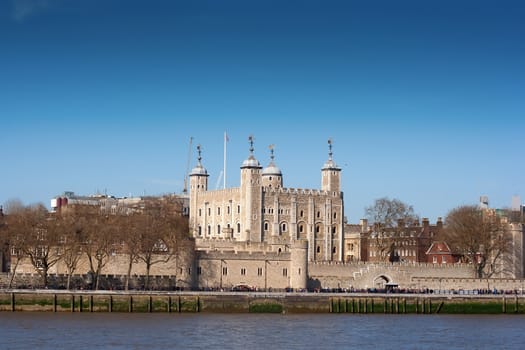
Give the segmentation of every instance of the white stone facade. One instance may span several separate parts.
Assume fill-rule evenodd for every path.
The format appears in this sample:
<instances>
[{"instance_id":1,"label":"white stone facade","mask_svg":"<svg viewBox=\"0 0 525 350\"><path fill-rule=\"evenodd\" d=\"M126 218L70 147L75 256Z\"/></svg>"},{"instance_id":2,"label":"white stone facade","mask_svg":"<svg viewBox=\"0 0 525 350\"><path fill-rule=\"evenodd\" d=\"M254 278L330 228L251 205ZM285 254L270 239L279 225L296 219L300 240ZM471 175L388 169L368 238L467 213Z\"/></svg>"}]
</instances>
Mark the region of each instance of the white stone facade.
<instances>
[{"instance_id":1,"label":"white stone facade","mask_svg":"<svg viewBox=\"0 0 525 350\"><path fill-rule=\"evenodd\" d=\"M249 156L241 165L241 187L218 190L208 190L208 173L202 165L199 148L199 162L190 175L190 228L194 238L204 241L212 239L230 239L237 242L264 242L270 245L276 245L276 249L299 240L306 240L308 244L308 261L343 261L344 213L343 194L340 189L340 170L332 159L331 144L329 158L321 170L321 189L295 189L283 187L283 178L280 169L274 165L273 157L268 167L263 169L253 155L253 141Z\"/></svg>"}]
</instances>

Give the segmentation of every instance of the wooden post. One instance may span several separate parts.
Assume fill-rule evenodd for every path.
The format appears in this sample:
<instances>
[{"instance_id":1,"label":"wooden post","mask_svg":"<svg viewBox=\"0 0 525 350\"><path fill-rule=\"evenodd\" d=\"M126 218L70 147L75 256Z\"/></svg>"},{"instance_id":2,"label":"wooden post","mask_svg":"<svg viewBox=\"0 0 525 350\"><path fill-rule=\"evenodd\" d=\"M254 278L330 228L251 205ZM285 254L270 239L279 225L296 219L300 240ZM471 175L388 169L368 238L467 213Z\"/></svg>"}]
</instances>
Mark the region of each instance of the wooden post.
<instances>
[{"instance_id":1,"label":"wooden post","mask_svg":"<svg viewBox=\"0 0 525 350\"><path fill-rule=\"evenodd\" d=\"M419 304L418 306L419 302L419 298L416 298L415 301L415 310L416 314L419 314Z\"/></svg>"},{"instance_id":2,"label":"wooden post","mask_svg":"<svg viewBox=\"0 0 525 350\"><path fill-rule=\"evenodd\" d=\"M519 304L518 302L518 298L516 294L515 297L515 311L513 312L518 313Z\"/></svg>"},{"instance_id":3,"label":"wooden post","mask_svg":"<svg viewBox=\"0 0 525 350\"><path fill-rule=\"evenodd\" d=\"M371 308L371 313L374 313L374 299L371 299L371 307L370 310Z\"/></svg>"},{"instance_id":4,"label":"wooden post","mask_svg":"<svg viewBox=\"0 0 525 350\"><path fill-rule=\"evenodd\" d=\"M507 309L506 311L507 307L506 309L506 299L504 295L503 298L503 306L502 304L503 311L502 309L503 313L506 313Z\"/></svg>"},{"instance_id":5,"label":"wooden post","mask_svg":"<svg viewBox=\"0 0 525 350\"><path fill-rule=\"evenodd\" d=\"M133 311L133 298L130 294L128 302L128 310L131 314Z\"/></svg>"},{"instance_id":6,"label":"wooden post","mask_svg":"<svg viewBox=\"0 0 525 350\"><path fill-rule=\"evenodd\" d=\"M53 311L56 312L57 312L57 296L55 293L53 296Z\"/></svg>"},{"instance_id":7,"label":"wooden post","mask_svg":"<svg viewBox=\"0 0 525 350\"><path fill-rule=\"evenodd\" d=\"M150 295L148 299L148 312L150 312L151 313L153 308L152 305L153 305L152 300L152 296Z\"/></svg>"},{"instance_id":8,"label":"wooden post","mask_svg":"<svg viewBox=\"0 0 525 350\"><path fill-rule=\"evenodd\" d=\"M93 295L90 295L89 298L89 310L92 314L93 310Z\"/></svg>"},{"instance_id":9,"label":"wooden post","mask_svg":"<svg viewBox=\"0 0 525 350\"><path fill-rule=\"evenodd\" d=\"M75 298L73 294L72 293L70 301L71 305L71 312L74 312L75 306Z\"/></svg>"},{"instance_id":10,"label":"wooden post","mask_svg":"<svg viewBox=\"0 0 525 350\"><path fill-rule=\"evenodd\" d=\"M406 314L407 312L407 307L406 298L404 298L403 301L403 313Z\"/></svg>"},{"instance_id":11,"label":"wooden post","mask_svg":"<svg viewBox=\"0 0 525 350\"><path fill-rule=\"evenodd\" d=\"M178 299L177 306L177 310L180 314L181 310L181 297L179 294Z\"/></svg>"},{"instance_id":12,"label":"wooden post","mask_svg":"<svg viewBox=\"0 0 525 350\"><path fill-rule=\"evenodd\" d=\"M168 299L167 312L170 313L172 312L171 307L172 301L171 296L168 296Z\"/></svg>"},{"instance_id":13,"label":"wooden post","mask_svg":"<svg viewBox=\"0 0 525 350\"><path fill-rule=\"evenodd\" d=\"M79 297L79 312L83 312L83 297L81 294Z\"/></svg>"},{"instance_id":14,"label":"wooden post","mask_svg":"<svg viewBox=\"0 0 525 350\"><path fill-rule=\"evenodd\" d=\"M11 311L14 312L15 310L15 294L13 293L11 293Z\"/></svg>"},{"instance_id":15,"label":"wooden post","mask_svg":"<svg viewBox=\"0 0 525 350\"><path fill-rule=\"evenodd\" d=\"M109 295L108 306L108 312L110 312L110 314L113 310L112 311L113 307L113 300L112 295Z\"/></svg>"}]
</instances>

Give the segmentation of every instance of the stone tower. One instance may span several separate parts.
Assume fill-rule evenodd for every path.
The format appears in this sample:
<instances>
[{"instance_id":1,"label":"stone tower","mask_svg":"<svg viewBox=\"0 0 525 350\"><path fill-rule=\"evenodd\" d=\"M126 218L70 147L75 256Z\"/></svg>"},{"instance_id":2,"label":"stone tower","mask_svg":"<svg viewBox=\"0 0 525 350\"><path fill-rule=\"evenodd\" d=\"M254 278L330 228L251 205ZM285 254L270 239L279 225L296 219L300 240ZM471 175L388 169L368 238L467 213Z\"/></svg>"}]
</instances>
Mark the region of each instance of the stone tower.
<instances>
[{"instance_id":1,"label":"stone tower","mask_svg":"<svg viewBox=\"0 0 525 350\"><path fill-rule=\"evenodd\" d=\"M261 166L254 156L254 139L251 135L249 138L250 148L250 155L243 163L241 167L240 192L240 204L241 224L240 241L244 241L261 242L262 229L261 212L262 193Z\"/></svg>"},{"instance_id":2,"label":"stone tower","mask_svg":"<svg viewBox=\"0 0 525 350\"><path fill-rule=\"evenodd\" d=\"M200 236L205 234L202 232L197 232L203 228L201 227L206 227L206 225L201 226L197 224L197 215L199 208L199 200L200 194L206 192L208 189L208 178L209 176L206 169L203 166L201 162L202 159L201 154L201 146L199 145L197 146L198 156L198 162L189 175L190 179L190 228L192 231L194 237Z\"/></svg>"},{"instance_id":3,"label":"stone tower","mask_svg":"<svg viewBox=\"0 0 525 350\"><path fill-rule=\"evenodd\" d=\"M332 159L332 140L330 139L328 140L329 150L329 157L327 161L324 165L322 169L322 185L321 189L324 191L333 192L340 192L340 174L341 170Z\"/></svg>"},{"instance_id":4,"label":"stone tower","mask_svg":"<svg viewBox=\"0 0 525 350\"><path fill-rule=\"evenodd\" d=\"M271 154L270 159L271 159L269 165L263 169L262 176L262 183L264 187L277 188L282 188L283 186L282 171L274 164L274 146L270 144L270 150Z\"/></svg>"}]
</instances>

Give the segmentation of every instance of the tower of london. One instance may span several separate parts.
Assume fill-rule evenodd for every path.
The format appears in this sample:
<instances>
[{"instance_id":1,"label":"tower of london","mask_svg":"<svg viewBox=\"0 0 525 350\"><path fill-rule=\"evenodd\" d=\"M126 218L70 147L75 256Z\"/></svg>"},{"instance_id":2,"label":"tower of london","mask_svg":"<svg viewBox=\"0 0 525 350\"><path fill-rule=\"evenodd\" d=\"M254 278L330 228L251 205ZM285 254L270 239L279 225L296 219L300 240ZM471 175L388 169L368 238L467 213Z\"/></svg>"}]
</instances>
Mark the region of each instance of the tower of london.
<instances>
[{"instance_id":1,"label":"tower of london","mask_svg":"<svg viewBox=\"0 0 525 350\"><path fill-rule=\"evenodd\" d=\"M250 137L249 157L241 164L240 187L217 190L208 190L208 173L202 163L200 146L198 149L199 154L197 166L190 172L190 225L194 238L200 241L227 239L237 242L265 243L278 249L297 241L304 240L308 242L308 261L342 261L344 216L343 195L340 186L341 169L335 163L332 156L332 144L330 140L328 158L321 170L321 189L297 189L284 187L283 175L279 167L275 164L272 146L269 164L263 168L255 157L253 137Z\"/></svg>"}]
</instances>

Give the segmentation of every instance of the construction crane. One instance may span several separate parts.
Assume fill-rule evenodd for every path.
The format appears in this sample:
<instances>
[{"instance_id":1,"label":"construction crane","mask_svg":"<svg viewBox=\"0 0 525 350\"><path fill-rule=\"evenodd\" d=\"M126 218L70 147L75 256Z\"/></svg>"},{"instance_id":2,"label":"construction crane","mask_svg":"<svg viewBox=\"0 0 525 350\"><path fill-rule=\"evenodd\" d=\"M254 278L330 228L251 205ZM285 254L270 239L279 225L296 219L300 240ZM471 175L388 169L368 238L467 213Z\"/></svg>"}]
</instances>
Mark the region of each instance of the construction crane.
<instances>
[{"instance_id":1,"label":"construction crane","mask_svg":"<svg viewBox=\"0 0 525 350\"><path fill-rule=\"evenodd\" d=\"M192 145L193 137L190 137L188 150L188 154L186 167L184 177L184 181L183 194L187 194L188 190L187 186L188 180L189 170L192 152Z\"/></svg>"}]
</instances>

